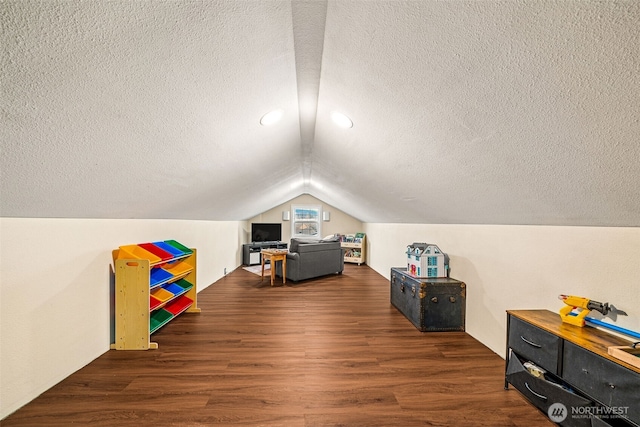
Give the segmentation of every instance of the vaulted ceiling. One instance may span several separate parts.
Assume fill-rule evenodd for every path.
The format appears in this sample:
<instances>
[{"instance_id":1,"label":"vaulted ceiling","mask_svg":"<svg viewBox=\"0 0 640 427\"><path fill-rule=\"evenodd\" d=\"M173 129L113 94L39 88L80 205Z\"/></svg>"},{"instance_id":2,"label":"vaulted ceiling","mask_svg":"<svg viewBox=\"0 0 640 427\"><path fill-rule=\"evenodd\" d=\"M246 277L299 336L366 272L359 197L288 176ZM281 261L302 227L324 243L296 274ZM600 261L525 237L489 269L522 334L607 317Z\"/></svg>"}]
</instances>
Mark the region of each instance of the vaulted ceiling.
<instances>
[{"instance_id":1,"label":"vaulted ceiling","mask_svg":"<svg viewBox=\"0 0 640 427\"><path fill-rule=\"evenodd\" d=\"M1 115L2 169L0 214L5 217L128 218L163 218L242 221L306 192L365 222L640 226L640 2L514 0L510 1L255 0L181 1L40 1L8 0L0 3L2 62ZM284 111L281 122L263 127L258 120L274 108ZM354 120L352 128L338 128L329 117L337 110Z\"/></svg>"}]
</instances>

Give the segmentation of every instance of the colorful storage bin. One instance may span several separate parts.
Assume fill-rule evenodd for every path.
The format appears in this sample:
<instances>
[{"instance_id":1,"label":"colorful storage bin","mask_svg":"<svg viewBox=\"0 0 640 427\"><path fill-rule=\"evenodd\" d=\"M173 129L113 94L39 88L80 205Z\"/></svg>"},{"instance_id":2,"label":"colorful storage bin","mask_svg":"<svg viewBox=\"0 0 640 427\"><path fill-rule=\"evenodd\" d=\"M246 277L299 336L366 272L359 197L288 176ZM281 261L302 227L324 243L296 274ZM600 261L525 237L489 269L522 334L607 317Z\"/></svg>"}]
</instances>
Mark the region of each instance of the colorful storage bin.
<instances>
[{"instance_id":1,"label":"colorful storage bin","mask_svg":"<svg viewBox=\"0 0 640 427\"><path fill-rule=\"evenodd\" d=\"M162 249L152 243L142 243L137 246L139 246L155 255L161 259L161 261L168 261L174 258L173 254Z\"/></svg>"},{"instance_id":2,"label":"colorful storage bin","mask_svg":"<svg viewBox=\"0 0 640 427\"><path fill-rule=\"evenodd\" d=\"M171 273L161 268L152 268L150 272L150 287L152 288L157 286L170 280L174 277Z\"/></svg>"},{"instance_id":3,"label":"colorful storage bin","mask_svg":"<svg viewBox=\"0 0 640 427\"><path fill-rule=\"evenodd\" d=\"M184 288L181 287L173 283L163 286L163 290L164 289L176 296L183 294L185 292Z\"/></svg>"},{"instance_id":4,"label":"colorful storage bin","mask_svg":"<svg viewBox=\"0 0 640 427\"><path fill-rule=\"evenodd\" d=\"M170 302L165 308L168 311L175 316L181 313L189 308L193 304L193 300L183 295L178 298Z\"/></svg>"},{"instance_id":5,"label":"colorful storage bin","mask_svg":"<svg viewBox=\"0 0 640 427\"><path fill-rule=\"evenodd\" d=\"M178 248L167 243L163 241L159 241L157 242L153 242L153 246L154 245L163 250L169 253L173 256L174 260L176 258L181 258L186 256L190 254L183 251Z\"/></svg>"},{"instance_id":6,"label":"colorful storage bin","mask_svg":"<svg viewBox=\"0 0 640 427\"><path fill-rule=\"evenodd\" d=\"M172 313L164 309L160 309L152 313L150 320L150 333L153 333L170 321L173 317Z\"/></svg>"},{"instance_id":7,"label":"colorful storage bin","mask_svg":"<svg viewBox=\"0 0 640 427\"><path fill-rule=\"evenodd\" d=\"M150 295L150 311L152 311L162 305L162 301L161 301L152 295Z\"/></svg>"},{"instance_id":8,"label":"colorful storage bin","mask_svg":"<svg viewBox=\"0 0 640 427\"><path fill-rule=\"evenodd\" d=\"M189 255L193 253L193 251L189 248L174 240L166 240L165 243L166 243L184 252L184 253Z\"/></svg>"},{"instance_id":9,"label":"colorful storage bin","mask_svg":"<svg viewBox=\"0 0 640 427\"><path fill-rule=\"evenodd\" d=\"M186 291L190 290L193 286L193 284L192 284L185 279L179 279L178 281L174 282L174 284L181 287Z\"/></svg>"},{"instance_id":10,"label":"colorful storage bin","mask_svg":"<svg viewBox=\"0 0 640 427\"><path fill-rule=\"evenodd\" d=\"M182 277L186 275L193 270L193 266L185 261L181 261L174 264L168 264L164 266L164 269L177 278Z\"/></svg>"},{"instance_id":11,"label":"colorful storage bin","mask_svg":"<svg viewBox=\"0 0 640 427\"><path fill-rule=\"evenodd\" d=\"M162 261L160 257L150 252L138 245L125 245L125 246L119 246L118 259L148 259L151 265L157 264Z\"/></svg>"},{"instance_id":12,"label":"colorful storage bin","mask_svg":"<svg viewBox=\"0 0 640 427\"><path fill-rule=\"evenodd\" d=\"M151 292L151 295L163 303L169 300L174 297L174 294L168 291L161 287L156 289Z\"/></svg>"}]
</instances>

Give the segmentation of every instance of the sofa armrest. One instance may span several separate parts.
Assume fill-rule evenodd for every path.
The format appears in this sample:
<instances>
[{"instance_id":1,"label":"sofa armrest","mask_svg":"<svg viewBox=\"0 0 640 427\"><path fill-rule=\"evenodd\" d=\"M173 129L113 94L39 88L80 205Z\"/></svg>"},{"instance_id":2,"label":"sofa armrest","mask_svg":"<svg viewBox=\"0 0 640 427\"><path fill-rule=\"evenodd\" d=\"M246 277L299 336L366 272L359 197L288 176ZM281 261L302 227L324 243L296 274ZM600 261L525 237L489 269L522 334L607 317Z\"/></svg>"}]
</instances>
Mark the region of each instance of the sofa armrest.
<instances>
[{"instance_id":1,"label":"sofa armrest","mask_svg":"<svg viewBox=\"0 0 640 427\"><path fill-rule=\"evenodd\" d=\"M298 277L299 273L300 265L300 253L295 253L289 252L286 254L287 268L287 277L289 278L293 277L294 278ZM282 278L282 263L278 262L275 266L276 270L276 275Z\"/></svg>"}]
</instances>

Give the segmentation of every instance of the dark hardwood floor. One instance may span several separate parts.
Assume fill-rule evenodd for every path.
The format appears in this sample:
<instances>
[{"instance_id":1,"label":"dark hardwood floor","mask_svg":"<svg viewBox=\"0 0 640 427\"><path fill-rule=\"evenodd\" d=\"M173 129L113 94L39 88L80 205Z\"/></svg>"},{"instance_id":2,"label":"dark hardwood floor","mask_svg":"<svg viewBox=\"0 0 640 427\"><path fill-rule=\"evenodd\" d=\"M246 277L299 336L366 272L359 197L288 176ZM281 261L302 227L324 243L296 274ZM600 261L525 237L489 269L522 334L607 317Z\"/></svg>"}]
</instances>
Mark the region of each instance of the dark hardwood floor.
<instances>
[{"instance_id":1,"label":"dark hardwood floor","mask_svg":"<svg viewBox=\"0 0 640 427\"><path fill-rule=\"evenodd\" d=\"M554 426L544 415L532 406L514 389L504 390L504 360L464 332L422 334L389 303L389 281L368 267L347 264L343 274L302 282L270 285L269 281L239 268L200 293L198 299L201 314L183 314L152 336L159 345L158 350L138 351L109 351L2 421L1 426L201 426L224 425L257 426L527 426Z\"/></svg>"}]
</instances>

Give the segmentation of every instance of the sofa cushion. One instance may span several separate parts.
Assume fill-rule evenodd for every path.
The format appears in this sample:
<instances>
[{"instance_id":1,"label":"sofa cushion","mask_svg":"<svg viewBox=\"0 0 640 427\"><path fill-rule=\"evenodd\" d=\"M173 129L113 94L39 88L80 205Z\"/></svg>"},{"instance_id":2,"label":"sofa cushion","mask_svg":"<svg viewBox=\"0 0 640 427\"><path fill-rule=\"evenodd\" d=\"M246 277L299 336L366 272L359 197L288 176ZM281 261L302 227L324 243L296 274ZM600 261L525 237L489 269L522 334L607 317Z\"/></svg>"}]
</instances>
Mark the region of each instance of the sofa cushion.
<instances>
[{"instance_id":1,"label":"sofa cushion","mask_svg":"<svg viewBox=\"0 0 640 427\"><path fill-rule=\"evenodd\" d=\"M324 242L324 243L316 241L312 243L300 243L297 252L300 253L305 253L325 251L332 250L340 250L340 242Z\"/></svg>"},{"instance_id":2,"label":"sofa cushion","mask_svg":"<svg viewBox=\"0 0 640 427\"><path fill-rule=\"evenodd\" d=\"M298 249L300 245L314 244L318 244L318 240L314 240L297 238L292 238L290 242L289 249L290 252L298 252Z\"/></svg>"},{"instance_id":3,"label":"sofa cushion","mask_svg":"<svg viewBox=\"0 0 640 427\"><path fill-rule=\"evenodd\" d=\"M340 247L340 242L336 241L324 241L301 239L295 238L291 240L289 247L289 252L300 253L314 252L318 251L329 250L335 249Z\"/></svg>"}]
</instances>

